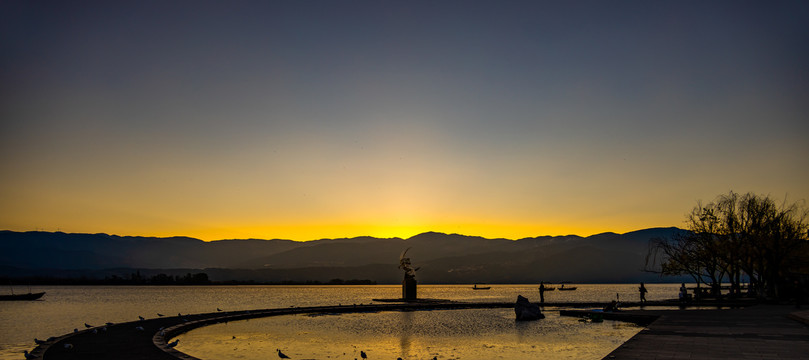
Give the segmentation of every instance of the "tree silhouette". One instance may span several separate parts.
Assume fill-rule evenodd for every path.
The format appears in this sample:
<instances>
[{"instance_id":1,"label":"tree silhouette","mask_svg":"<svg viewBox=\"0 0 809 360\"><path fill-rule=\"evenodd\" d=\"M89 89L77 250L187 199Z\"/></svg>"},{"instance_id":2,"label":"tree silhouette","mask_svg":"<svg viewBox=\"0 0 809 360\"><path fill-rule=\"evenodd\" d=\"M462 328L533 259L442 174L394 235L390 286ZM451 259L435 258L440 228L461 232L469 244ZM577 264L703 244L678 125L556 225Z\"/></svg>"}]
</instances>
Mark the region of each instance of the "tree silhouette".
<instances>
[{"instance_id":1,"label":"tree silhouette","mask_svg":"<svg viewBox=\"0 0 809 360\"><path fill-rule=\"evenodd\" d=\"M731 191L707 204L698 203L687 216L686 225L689 232L667 239L656 239L651 243L647 257L647 270L657 272L663 275L690 275L698 285L705 284L710 286L712 294L719 295L721 282L731 282L731 295L740 295L743 277L748 276L750 284L750 292L759 297L783 297L779 281L797 271L805 264L805 257L809 250L807 212L803 202L777 204L771 197L749 193L740 195Z\"/></svg>"}]
</instances>

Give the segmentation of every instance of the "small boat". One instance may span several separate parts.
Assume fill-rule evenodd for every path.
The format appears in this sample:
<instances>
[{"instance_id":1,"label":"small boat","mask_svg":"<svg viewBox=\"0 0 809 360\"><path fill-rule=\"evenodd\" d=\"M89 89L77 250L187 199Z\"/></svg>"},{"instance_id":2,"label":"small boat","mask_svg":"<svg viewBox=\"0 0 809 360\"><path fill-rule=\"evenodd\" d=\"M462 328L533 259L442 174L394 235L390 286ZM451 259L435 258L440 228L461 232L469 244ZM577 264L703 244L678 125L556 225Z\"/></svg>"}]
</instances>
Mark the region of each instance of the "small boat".
<instances>
[{"instance_id":1,"label":"small boat","mask_svg":"<svg viewBox=\"0 0 809 360\"><path fill-rule=\"evenodd\" d=\"M29 293L25 294L16 294L4 295L0 295L0 301L5 301L26 300L36 300L42 297L46 292L33 293Z\"/></svg>"},{"instance_id":2,"label":"small boat","mask_svg":"<svg viewBox=\"0 0 809 360\"><path fill-rule=\"evenodd\" d=\"M488 290L492 287L478 287L477 284L475 284L472 289L475 290Z\"/></svg>"},{"instance_id":3,"label":"small boat","mask_svg":"<svg viewBox=\"0 0 809 360\"><path fill-rule=\"evenodd\" d=\"M570 291L575 290L578 288L576 287L568 287L566 288L563 283L563 285L558 289L561 291Z\"/></svg>"}]
</instances>

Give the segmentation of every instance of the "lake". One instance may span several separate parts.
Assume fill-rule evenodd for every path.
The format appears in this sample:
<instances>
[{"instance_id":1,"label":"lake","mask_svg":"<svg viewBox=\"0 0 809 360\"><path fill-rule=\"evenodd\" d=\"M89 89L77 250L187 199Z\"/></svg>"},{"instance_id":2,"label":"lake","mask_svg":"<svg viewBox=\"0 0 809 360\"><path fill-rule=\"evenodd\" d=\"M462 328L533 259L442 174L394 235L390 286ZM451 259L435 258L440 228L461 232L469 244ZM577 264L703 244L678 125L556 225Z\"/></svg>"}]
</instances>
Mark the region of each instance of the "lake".
<instances>
[{"instance_id":1,"label":"lake","mask_svg":"<svg viewBox=\"0 0 809 360\"><path fill-rule=\"evenodd\" d=\"M519 354L523 357L544 354L543 358L601 358L641 329L634 325L608 321L599 324L581 323L576 319L559 317L556 309L546 309L546 319L529 323L515 323L512 309L459 310L366 313L324 316L291 315L220 324L194 330L180 336L180 350L205 359L266 359L269 351L274 359L275 348L282 348L296 358L356 358L360 349L379 358L414 358L474 359ZM215 312L218 307L224 310L239 310L346 304L371 303L373 298L396 298L401 296L401 287L397 285L356 286L31 286L31 292L46 291L46 295L39 301L0 302L0 359L22 359L22 351L34 348L33 338L43 339L68 333L86 323L95 325L139 320L138 316L153 318L159 313L168 315ZM532 301L540 300L536 285L491 285L491 290L471 290L471 285L419 285L419 297L467 301L515 301L520 294ZM637 284L576 284L577 291L546 291L546 301L564 302L610 301L618 296L625 301L638 300ZM679 284L647 284L649 301L677 298Z\"/></svg>"}]
</instances>

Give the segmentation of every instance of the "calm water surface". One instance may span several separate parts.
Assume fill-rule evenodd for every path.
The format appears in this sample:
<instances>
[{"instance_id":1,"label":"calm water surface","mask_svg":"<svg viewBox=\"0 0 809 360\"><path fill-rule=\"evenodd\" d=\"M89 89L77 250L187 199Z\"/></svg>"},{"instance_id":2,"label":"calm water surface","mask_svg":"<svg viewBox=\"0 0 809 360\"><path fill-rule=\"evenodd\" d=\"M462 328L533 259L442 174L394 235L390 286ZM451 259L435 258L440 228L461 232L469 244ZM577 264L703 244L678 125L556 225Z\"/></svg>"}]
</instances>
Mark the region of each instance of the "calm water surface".
<instances>
[{"instance_id":1,"label":"calm water surface","mask_svg":"<svg viewBox=\"0 0 809 360\"><path fill-rule=\"evenodd\" d=\"M231 323L198 329L181 336L179 350L208 359L238 358L243 359L274 357L275 349L282 347L297 358L355 358L361 349L375 358L420 358L469 359L497 357L507 354L542 354L550 358L600 358L640 329L631 325L606 321L600 324L581 323L571 318L560 318L557 312L546 309L547 319L537 322L515 324L511 309L464 310L366 313L334 316L284 316ZM396 285L370 286L181 286L174 287L124 286L51 286L31 287L32 292L47 291L40 301L0 302L0 359L23 359L22 352L34 348L33 339L66 334L86 323L96 325L111 322L136 321L139 315L152 319L158 313L169 315L214 312L217 307L227 310L263 309L284 307L371 303L373 298L395 298L401 296L401 287ZM418 297L447 299L459 301L515 301L518 293L538 302L537 285L492 285L492 290L474 291L467 285L420 285ZM577 285L579 290L567 292L554 291L546 293L546 301L609 301L618 295L622 301L638 300L637 284L593 285ZM676 298L679 284L649 284L647 298L653 300Z\"/></svg>"},{"instance_id":2,"label":"calm water surface","mask_svg":"<svg viewBox=\"0 0 809 360\"><path fill-rule=\"evenodd\" d=\"M446 359L600 359L642 329L632 324L610 321L599 323L585 323L570 317L560 317L556 311L546 311L546 320L527 322L515 322L513 309L468 309L464 310L402 311L316 316L298 315L282 316L219 324L194 330L180 336L179 350L204 359L265 359L273 357L277 348L281 348L287 355L297 359L358 359L360 350L366 352L369 359L430 359L434 357Z\"/></svg>"}]
</instances>

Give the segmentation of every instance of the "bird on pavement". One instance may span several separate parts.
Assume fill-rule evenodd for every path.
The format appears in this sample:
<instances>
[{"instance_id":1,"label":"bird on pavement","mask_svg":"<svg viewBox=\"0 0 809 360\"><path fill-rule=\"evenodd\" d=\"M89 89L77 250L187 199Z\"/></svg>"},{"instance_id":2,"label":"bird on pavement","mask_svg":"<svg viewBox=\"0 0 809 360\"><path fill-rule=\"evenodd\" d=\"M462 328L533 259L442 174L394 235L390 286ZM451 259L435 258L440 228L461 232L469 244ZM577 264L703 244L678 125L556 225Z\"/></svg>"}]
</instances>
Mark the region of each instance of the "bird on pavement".
<instances>
[{"instance_id":1,"label":"bird on pavement","mask_svg":"<svg viewBox=\"0 0 809 360\"><path fill-rule=\"evenodd\" d=\"M32 359L37 358L37 356L29 353L26 349L24 352L25 359Z\"/></svg>"},{"instance_id":2,"label":"bird on pavement","mask_svg":"<svg viewBox=\"0 0 809 360\"><path fill-rule=\"evenodd\" d=\"M280 358L285 359L289 359L290 357L285 354L279 349L277 349L279 359Z\"/></svg>"},{"instance_id":3,"label":"bird on pavement","mask_svg":"<svg viewBox=\"0 0 809 360\"><path fill-rule=\"evenodd\" d=\"M179 340L179 339L176 340L167 344L168 349L169 348L172 348L176 346L178 344Z\"/></svg>"},{"instance_id":4,"label":"bird on pavement","mask_svg":"<svg viewBox=\"0 0 809 360\"><path fill-rule=\"evenodd\" d=\"M93 326L86 323L84 323L84 325L86 328L90 328L93 327Z\"/></svg>"},{"instance_id":5,"label":"bird on pavement","mask_svg":"<svg viewBox=\"0 0 809 360\"><path fill-rule=\"evenodd\" d=\"M138 316L138 318L142 321L146 319L142 316Z\"/></svg>"},{"instance_id":6,"label":"bird on pavement","mask_svg":"<svg viewBox=\"0 0 809 360\"><path fill-rule=\"evenodd\" d=\"M37 345L41 345L46 343L46 341L40 340L36 338L34 338L34 340Z\"/></svg>"},{"instance_id":7,"label":"bird on pavement","mask_svg":"<svg viewBox=\"0 0 809 360\"><path fill-rule=\"evenodd\" d=\"M366 359L367 359L367 356L365 352L361 350L360 353L361 358Z\"/></svg>"},{"instance_id":8,"label":"bird on pavement","mask_svg":"<svg viewBox=\"0 0 809 360\"><path fill-rule=\"evenodd\" d=\"M166 316L164 314L158 313L156 314L160 317Z\"/></svg>"}]
</instances>

